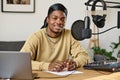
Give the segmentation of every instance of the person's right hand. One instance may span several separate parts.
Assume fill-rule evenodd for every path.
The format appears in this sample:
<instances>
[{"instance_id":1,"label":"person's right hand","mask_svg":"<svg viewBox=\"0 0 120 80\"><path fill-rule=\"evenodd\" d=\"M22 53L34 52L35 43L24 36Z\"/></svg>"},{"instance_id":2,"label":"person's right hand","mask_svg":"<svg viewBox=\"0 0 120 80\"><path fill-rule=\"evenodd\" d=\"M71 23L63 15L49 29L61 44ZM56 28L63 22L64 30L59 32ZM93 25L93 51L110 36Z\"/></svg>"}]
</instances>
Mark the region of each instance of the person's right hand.
<instances>
[{"instance_id":1,"label":"person's right hand","mask_svg":"<svg viewBox=\"0 0 120 80\"><path fill-rule=\"evenodd\" d=\"M51 71L59 72L63 70L66 66L64 63L65 62L59 61L55 62L50 63L48 70Z\"/></svg>"},{"instance_id":2,"label":"person's right hand","mask_svg":"<svg viewBox=\"0 0 120 80\"><path fill-rule=\"evenodd\" d=\"M66 69L69 71L75 70L76 68L76 62L72 60L68 60L70 59L67 60L63 63L66 64Z\"/></svg>"}]
</instances>

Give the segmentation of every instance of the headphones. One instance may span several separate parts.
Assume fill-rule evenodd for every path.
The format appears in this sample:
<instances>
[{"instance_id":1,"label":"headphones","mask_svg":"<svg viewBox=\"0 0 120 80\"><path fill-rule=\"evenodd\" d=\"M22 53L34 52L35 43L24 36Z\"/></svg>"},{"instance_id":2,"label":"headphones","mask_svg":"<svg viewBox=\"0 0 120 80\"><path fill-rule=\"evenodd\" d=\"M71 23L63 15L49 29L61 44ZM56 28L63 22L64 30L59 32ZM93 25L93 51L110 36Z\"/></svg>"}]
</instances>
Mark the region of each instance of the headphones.
<instances>
[{"instance_id":1,"label":"headphones","mask_svg":"<svg viewBox=\"0 0 120 80\"><path fill-rule=\"evenodd\" d=\"M92 35L92 30L90 28L90 17L88 16L87 15L84 19L84 29L82 31L82 38L85 39L86 37L86 39L91 37ZM103 28L105 24L105 20L106 14L102 14L104 15L92 15L92 19L95 25L99 28ZM106 7L106 3L102 0L94 0L91 10L91 11L95 11L96 4L99 2L101 2L103 7L103 10L107 10ZM87 9L88 11L88 7L87 5Z\"/></svg>"},{"instance_id":2,"label":"headphones","mask_svg":"<svg viewBox=\"0 0 120 80\"><path fill-rule=\"evenodd\" d=\"M72 25L71 32L73 37L77 40L83 40L89 38L91 38L92 34L92 30L90 28L90 18L91 17L87 16L83 19L85 20L79 20L75 21ZM92 15L92 19L95 25L99 28L100 28L104 27L106 14L101 15L103 16L99 15ZM103 10L106 10L106 5L104 1L102 0L93 0L93 4L91 10L91 11L95 11L95 9L97 2L101 2L103 6ZM87 9L88 11L88 7L87 5ZM91 3L91 0L90 1Z\"/></svg>"},{"instance_id":3,"label":"headphones","mask_svg":"<svg viewBox=\"0 0 120 80\"><path fill-rule=\"evenodd\" d=\"M103 28L105 24L105 22L106 14L102 14L104 15L92 15L92 19L95 25L99 28ZM101 2L103 7L103 10L107 10L106 3L102 0L95 0L92 5L91 11L95 11L96 4L99 2Z\"/></svg>"}]
</instances>

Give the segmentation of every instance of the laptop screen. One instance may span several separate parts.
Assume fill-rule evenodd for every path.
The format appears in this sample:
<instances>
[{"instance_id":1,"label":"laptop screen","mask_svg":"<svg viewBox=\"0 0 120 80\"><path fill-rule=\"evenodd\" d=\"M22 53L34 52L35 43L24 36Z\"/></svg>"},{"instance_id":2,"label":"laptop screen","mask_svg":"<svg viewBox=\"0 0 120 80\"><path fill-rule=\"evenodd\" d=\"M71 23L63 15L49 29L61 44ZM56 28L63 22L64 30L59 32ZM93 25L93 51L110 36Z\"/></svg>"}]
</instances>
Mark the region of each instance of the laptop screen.
<instances>
[{"instance_id":1,"label":"laptop screen","mask_svg":"<svg viewBox=\"0 0 120 80\"><path fill-rule=\"evenodd\" d=\"M32 74L32 69L31 64L30 53L26 52L12 51L0 51L0 78L5 79L27 79L32 80L33 79Z\"/></svg>"}]
</instances>

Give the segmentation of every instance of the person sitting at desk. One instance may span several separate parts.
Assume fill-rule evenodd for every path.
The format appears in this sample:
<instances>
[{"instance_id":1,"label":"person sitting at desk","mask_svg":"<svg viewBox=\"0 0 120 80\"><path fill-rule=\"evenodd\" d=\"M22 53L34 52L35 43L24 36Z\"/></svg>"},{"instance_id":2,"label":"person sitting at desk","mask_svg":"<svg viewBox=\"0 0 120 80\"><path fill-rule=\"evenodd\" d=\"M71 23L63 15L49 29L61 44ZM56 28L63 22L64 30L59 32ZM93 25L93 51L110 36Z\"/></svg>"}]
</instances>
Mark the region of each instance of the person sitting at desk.
<instances>
[{"instance_id":1,"label":"person sitting at desk","mask_svg":"<svg viewBox=\"0 0 120 80\"><path fill-rule=\"evenodd\" d=\"M64 28L66 21L68 11L67 10L64 5L63 5L60 3L56 3L49 7L48 14L46 18L45 19L44 24L41 29L40 29L34 33L29 36L29 37L26 41L26 42L21 50L23 52L29 52L31 53L32 61L32 69L44 70L55 71L59 72L60 71L65 70L63 69L67 68L67 70L74 70L78 67L81 67L87 63L88 63L89 59L89 57L87 53L83 47L81 45L79 41L75 40L71 34L70 30ZM68 59L69 57L70 55L72 59Z\"/></svg>"}]
</instances>

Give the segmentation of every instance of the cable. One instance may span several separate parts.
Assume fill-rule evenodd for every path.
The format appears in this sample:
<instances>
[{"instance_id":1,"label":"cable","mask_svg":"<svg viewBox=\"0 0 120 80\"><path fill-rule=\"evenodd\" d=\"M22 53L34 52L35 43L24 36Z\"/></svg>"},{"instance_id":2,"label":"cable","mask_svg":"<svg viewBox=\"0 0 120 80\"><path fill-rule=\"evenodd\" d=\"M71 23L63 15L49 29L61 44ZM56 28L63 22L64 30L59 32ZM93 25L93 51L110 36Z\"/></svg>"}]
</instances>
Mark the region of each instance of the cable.
<instances>
[{"instance_id":1,"label":"cable","mask_svg":"<svg viewBox=\"0 0 120 80\"><path fill-rule=\"evenodd\" d=\"M104 33L112 29L117 28L117 26L110 28L102 32L98 33L92 33L92 35L96 35Z\"/></svg>"}]
</instances>

